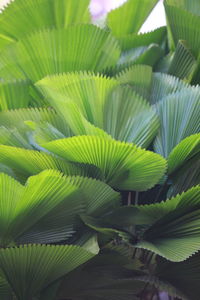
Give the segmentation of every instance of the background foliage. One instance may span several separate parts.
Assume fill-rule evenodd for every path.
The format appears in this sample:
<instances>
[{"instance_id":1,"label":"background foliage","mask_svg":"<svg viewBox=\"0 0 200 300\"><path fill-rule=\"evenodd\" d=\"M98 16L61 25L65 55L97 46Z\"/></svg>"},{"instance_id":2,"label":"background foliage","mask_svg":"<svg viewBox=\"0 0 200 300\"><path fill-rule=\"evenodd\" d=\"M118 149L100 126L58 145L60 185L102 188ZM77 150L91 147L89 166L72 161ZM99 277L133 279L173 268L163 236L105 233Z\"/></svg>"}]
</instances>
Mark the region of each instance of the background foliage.
<instances>
[{"instance_id":1,"label":"background foliage","mask_svg":"<svg viewBox=\"0 0 200 300\"><path fill-rule=\"evenodd\" d=\"M89 10L89 0L14 0L3 8L0 15L0 297L4 300L136 300L157 299L160 291L166 291L170 295L179 299L198 300L200 291L199 281L200 219L200 96L200 5L198 0L165 0L167 26L139 35L139 30L158 0L129 0L122 6L110 12L104 22L93 24Z\"/></svg>"}]
</instances>

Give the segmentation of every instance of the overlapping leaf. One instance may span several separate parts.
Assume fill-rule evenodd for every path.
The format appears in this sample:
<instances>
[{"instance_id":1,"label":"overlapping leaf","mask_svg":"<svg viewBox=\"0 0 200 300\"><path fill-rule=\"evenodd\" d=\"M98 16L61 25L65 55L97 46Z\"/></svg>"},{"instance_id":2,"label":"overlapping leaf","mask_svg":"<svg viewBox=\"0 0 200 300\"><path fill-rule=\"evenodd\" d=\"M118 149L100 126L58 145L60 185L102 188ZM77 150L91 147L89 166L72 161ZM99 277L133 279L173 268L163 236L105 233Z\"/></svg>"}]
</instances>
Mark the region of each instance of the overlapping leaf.
<instances>
[{"instance_id":1,"label":"overlapping leaf","mask_svg":"<svg viewBox=\"0 0 200 300\"><path fill-rule=\"evenodd\" d=\"M38 294L41 290L54 281L65 275L80 265L92 258L97 252L93 253L76 246L70 246L34 245L27 245L18 247L5 249L0 249L0 266L2 269L5 276L9 282L18 300L27 300ZM23 281L18 279L23 277Z\"/></svg>"},{"instance_id":2,"label":"overlapping leaf","mask_svg":"<svg viewBox=\"0 0 200 300\"><path fill-rule=\"evenodd\" d=\"M77 222L80 223L77 219L78 215L83 213L95 215L102 214L119 205L119 195L102 182L87 178L81 177L62 177L58 171L48 170L29 178L25 186L22 185L9 176L1 173L1 231L0 235L1 241L1 245L8 245L22 236L24 241L26 236L28 240L40 242L47 241L49 242L59 240L71 236ZM4 193L6 189L6 196Z\"/></svg>"},{"instance_id":3,"label":"overlapping leaf","mask_svg":"<svg viewBox=\"0 0 200 300\"><path fill-rule=\"evenodd\" d=\"M48 75L70 71L77 71L82 70L89 71L99 71L111 67L116 64L120 54L120 49L117 40L108 32L93 25L83 24L79 25L70 26L66 29L49 29L38 31L11 45L1 53L0 66L0 76L7 78L15 77L20 78L25 76L35 82Z\"/></svg>"},{"instance_id":4,"label":"overlapping leaf","mask_svg":"<svg viewBox=\"0 0 200 300\"><path fill-rule=\"evenodd\" d=\"M189 87L170 95L164 99L158 104L157 109L159 117L160 117L161 125L159 133L155 141L154 147L156 151L161 154L165 157L167 157L176 145L180 143L186 137L199 132L200 130L200 125L199 121L200 117L200 90L198 86L196 87Z\"/></svg>"},{"instance_id":5,"label":"overlapping leaf","mask_svg":"<svg viewBox=\"0 0 200 300\"><path fill-rule=\"evenodd\" d=\"M90 23L90 16L88 8L89 4L89 0L82 0L81 2L77 0L69 0L67 1L63 0L59 1L49 0L16 0L9 3L2 11L0 15L0 25L1 23L0 32L0 46L4 41L9 38L14 40L18 40L22 38L26 35L31 33L37 30L54 27L57 28L65 28L71 24Z\"/></svg>"},{"instance_id":6,"label":"overlapping leaf","mask_svg":"<svg viewBox=\"0 0 200 300\"><path fill-rule=\"evenodd\" d=\"M137 33L141 27L151 11L157 2L157 0L141 0L136 0L134 1L128 0L124 5L112 11L108 14L107 21L109 27L115 36L116 36L120 37L130 33Z\"/></svg>"},{"instance_id":7,"label":"overlapping leaf","mask_svg":"<svg viewBox=\"0 0 200 300\"><path fill-rule=\"evenodd\" d=\"M192 49L192 53L197 57L199 53L200 39L200 16L195 15L188 11L184 8L178 5L182 2L180 2L172 0L169 0L165 1L165 8L168 24L168 28L170 36L171 46L170 44L172 50L174 50L179 40L185 40L191 48ZM189 25L188 27L188 20L190 20ZM198 1L192 1L194 2L192 3L196 2Z\"/></svg>"},{"instance_id":8,"label":"overlapping leaf","mask_svg":"<svg viewBox=\"0 0 200 300\"><path fill-rule=\"evenodd\" d=\"M156 204L158 208L160 207L163 212L159 219L144 233L143 238L137 245L138 246L152 251L164 257L169 260L176 262L183 261L200 249L200 201L200 186L196 186L186 192L171 199L164 203ZM152 205L152 213L155 214L154 209ZM146 207L146 211L148 212L148 207Z\"/></svg>"},{"instance_id":9,"label":"overlapping leaf","mask_svg":"<svg viewBox=\"0 0 200 300\"><path fill-rule=\"evenodd\" d=\"M172 59L168 70L168 73L172 75L184 80L190 83L192 79L194 74L198 67L198 63L187 44L185 41L179 41L178 43Z\"/></svg>"},{"instance_id":10,"label":"overlapping leaf","mask_svg":"<svg viewBox=\"0 0 200 300\"><path fill-rule=\"evenodd\" d=\"M79 136L70 138L52 141L52 142L42 144L43 147L56 154L64 158L68 161L91 164L99 168L103 173L108 184L117 189L128 190L145 190L155 185L164 174L165 172L166 162L162 157L152 152L141 149L132 144L124 143L114 140L96 136Z\"/></svg>"},{"instance_id":11,"label":"overlapping leaf","mask_svg":"<svg viewBox=\"0 0 200 300\"><path fill-rule=\"evenodd\" d=\"M44 95L57 110L64 117L75 134L95 134L96 128L91 133L91 125L88 129L88 122L95 126L97 126L104 130L114 138L118 140L132 142L142 146L147 146L151 141L155 135L159 126L155 111L151 108L149 104L137 94L129 87L119 86L119 82L114 79L99 76L89 73L77 73L73 74L67 74L48 77L38 82L37 85ZM80 117L76 117L80 115L88 121L80 125ZM124 73L116 79L120 81L126 81L123 77Z\"/></svg>"},{"instance_id":12,"label":"overlapping leaf","mask_svg":"<svg viewBox=\"0 0 200 300\"><path fill-rule=\"evenodd\" d=\"M32 99L29 93L29 85L28 81L16 81L18 80L12 81L6 81L0 80L0 110L16 109L17 108L27 107L30 103Z\"/></svg>"},{"instance_id":13,"label":"overlapping leaf","mask_svg":"<svg viewBox=\"0 0 200 300\"><path fill-rule=\"evenodd\" d=\"M161 45L164 40L165 42L166 36L166 27L161 27L152 31L145 33L136 34L136 33L124 35L119 37L118 38L120 45L123 51L128 50L129 50L136 47L147 46L151 44L156 44Z\"/></svg>"}]
</instances>

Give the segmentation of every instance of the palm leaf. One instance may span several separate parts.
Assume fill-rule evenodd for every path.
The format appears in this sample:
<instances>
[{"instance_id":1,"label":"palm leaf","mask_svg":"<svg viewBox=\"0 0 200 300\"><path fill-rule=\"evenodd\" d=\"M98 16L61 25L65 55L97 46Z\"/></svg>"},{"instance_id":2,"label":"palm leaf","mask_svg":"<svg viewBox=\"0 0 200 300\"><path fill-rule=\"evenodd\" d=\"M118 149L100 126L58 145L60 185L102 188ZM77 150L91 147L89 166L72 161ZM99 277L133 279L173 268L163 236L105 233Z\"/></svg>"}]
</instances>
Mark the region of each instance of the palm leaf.
<instances>
[{"instance_id":1,"label":"palm leaf","mask_svg":"<svg viewBox=\"0 0 200 300\"><path fill-rule=\"evenodd\" d=\"M60 171L65 174L69 176L77 175L84 176L92 177L102 179L103 177L99 169L93 166L86 164L83 165L74 163L66 162L67 161L49 154L42 152L20 148L1 145L0 148L0 163L9 167L13 170L18 179L23 182L31 175L35 175L44 170L48 169L52 169Z\"/></svg>"},{"instance_id":2,"label":"palm leaf","mask_svg":"<svg viewBox=\"0 0 200 300\"><path fill-rule=\"evenodd\" d=\"M108 184L117 189L130 190L145 190L155 185L164 174L166 162L162 157L149 151L138 148L134 145L96 136L79 136L70 138L58 140L43 144L42 146L52 152L53 152L69 161L81 163L88 163L96 166L102 171Z\"/></svg>"},{"instance_id":3,"label":"palm leaf","mask_svg":"<svg viewBox=\"0 0 200 300\"><path fill-rule=\"evenodd\" d=\"M160 130L154 144L155 151L161 154L165 157L167 157L176 145L180 143L186 137L199 132L200 128L199 120L200 116L200 91L199 87L188 87L167 97L162 101L158 104L157 108L158 114L160 118L161 124Z\"/></svg>"},{"instance_id":4,"label":"palm leaf","mask_svg":"<svg viewBox=\"0 0 200 300\"><path fill-rule=\"evenodd\" d=\"M35 125L34 124L38 125L43 124L50 124L63 134L65 136L71 136L72 134L65 120L52 109L50 108L27 108L25 109L18 109L0 112L0 125L5 127L9 129L9 128L16 129L17 127L17 131L24 135L28 138L27 134L30 130L31 129L31 125L33 125L33 129L35 129ZM26 126L29 125L28 127Z\"/></svg>"},{"instance_id":5,"label":"palm leaf","mask_svg":"<svg viewBox=\"0 0 200 300\"><path fill-rule=\"evenodd\" d=\"M77 189L75 185L67 183L59 174L54 171L45 171L45 172L30 178L25 187L21 185L13 179L4 174L1 174L1 235L1 245L8 245L19 237L39 221L53 209L68 197L70 198ZM67 236L69 231L71 235L73 223L73 218L70 218L70 221L66 219L65 228L65 232L61 235ZM81 204L75 202L73 206L71 206L74 214L82 212ZM50 234L53 235L54 223L50 226L44 222L44 225L41 231L41 236L44 230L45 231L51 230ZM6 195L4 195L4 190L8 191ZM60 224L58 224L58 229ZM39 236L40 232L38 232Z\"/></svg>"},{"instance_id":6,"label":"palm leaf","mask_svg":"<svg viewBox=\"0 0 200 300\"><path fill-rule=\"evenodd\" d=\"M91 71L99 71L111 67L116 64L120 54L120 51L117 40L108 32L93 25L84 24L71 26L66 29L47 29L32 34L16 43L1 53L0 66L0 75L5 78L25 76L35 82L48 75L70 71L76 71L80 70Z\"/></svg>"},{"instance_id":7,"label":"palm leaf","mask_svg":"<svg viewBox=\"0 0 200 300\"><path fill-rule=\"evenodd\" d=\"M184 88L187 87L187 84L175 77L167 74L161 73L154 73L152 77L152 84L151 88L150 95L149 99L152 104L154 104L158 102L168 95L180 91Z\"/></svg>"},{"instance_id":8,"label":"palm leaf","mask_svg":"<svg viewBox=\"0 0 200 300\"><path fill-rule=\"evenodd\" d=\"M76 134L82 134L86 133L91 134L91 128L88 132L88 122L97 127L98 126L104 130L114 138L123 141L133 142L142 146L147 146L151 141L155 135L158 128L158 121L155 112L146 102L128 87L120 87L118 82L113 79L104 77L96 76L90 73L75 73L73 74L67 74L48 77L40 81L37 85L44 96L50 100L50 102L62 115ZM80 122L76 112L81 113L86 120L85 127L79 126ZM39 133L41 139L46 140ZM76 111L72 110L76 105Z\"/></svg>"},{"instance_id":9,"label":"palm leaf","mask_svg":"<svg viewBox=\"0 0 200 300\"><path fill-rule=\"evenodd\" d=\"M114 139L129 142L133 142L139 146L146 147L151 143L157 132L159 127L159 122L156 113L148 103L141 97L137 94L128 86L123 86L115 89L109 96L106 103L104 110L104 125L103 129L111 135Z\"/></svg>"},{"instance_id":10,"label":"palm leaf","mask_svg":"<svg viewBox=\"0 0 200 300\"><path fill-rule=\"evenodd\" d=\"M169 1L165 1L165 9L168 23L168 27L170 38L171 44L170 46L172 50L174 50L179 40L185 40L191 48L193 53L196 58L199 52L200 40L199 27L200 29L200 17L196 15L195 15L181 7L177 7L177 5L174 5L175 1L167 0ZM190 26L185 26L188 25L188 20L190 20ZM176 3L178 3L177 0Z\"/></svg>"},{"instance_id":11,"label":"palm leaf","mask_svg":"<svg viewBox=\"0 0 200 300\"><path fill-rule=\"evenodd\" d=\"M120 205L120 195L114 191L104 183L100 181L77 176L75 177L66 177L66 184L75 186L77 188L77 192L63 202L62 202L55 207L40 220L33 225L27 232L20 237L17 241L21 243L27 242L35 243L35 242L39 243L60 241L68 238L77 232L79 232L83 226L78 215L83 214L87 214L95 217L101 215L102 216Z\"/></svg>"},{"instance_id":12,"label":"palm leaf","mask_svg":"<svg viewBox=\"0 0 200 300\"><path fill-rule=\"evenodd\" d=\"M147 46L148 46L151 44L156 44L161 45L162 43L166 38L166 27L161 27L146 33L140 33L138 34L134 33L125 35L118 37L118 40L123 51L126 51L136 47Z\"/></svg>"},{"instance_id":13,"label":"palm leaf","mask_svg":"<svg viewBox=\"0 0 200 300\"><path fill-rule=\"evenodd\" d=\"M38 82L36 85L43 94L58 111L68 119L70 118L70 111L67 111L68 102L74 101L72 102L75 103L82 114L87 120L96 126L103 127L103 110L105 103L107 97L114 87L118 85L117 80L92 73L82 72L77 73L69 73L63 74L47 77ZM55 90L56 94L53 93Z\"/></svg>"},{"instance_id":14,"label":"palm leaf","mask_svg":"<svg viewBox=\"0 0 200 300\"><path fill-rule=\"evenodd\" d=\"M105 184L99 181L82 177L63 177L58 171L48 170L29 178L25 186L20 184L12 178L4 174L1 174L1 213L1 245L6 245L13 241L17 241L19 237L24 241L27 237L32 241L41 243L45 241L57 241L70 236L73 232L74 226L81 223L76 217L82 213L94 215L104 214L115 207L119 206L119 195ZM4 196L5 189L8 193Z\"/></svg>"},{"instance_id":15,"label":"palm leaf","mask_svg":"<svg viewBox=\"0 0 200 300\"><path fill-rule=\"evenodd\" d=\"M148 65L153 67L163 56L164 54L163 50L159 45L155 44L151 44L148 46L144 46L133 48L130 50L122 52L122 53L117 65L116 72L119 71L123 70L126 68L135 64L141 64Z\"/></svg>"},{"instance_id":16,"label":"palm leaf","mask_svg":"<svg viewBox=\"0 0 200 300\"><path fill-rule=\"evenodd\" d=\"M197 60L195 58L192 53L190 48L188 47L186 42L184 41L179 41L176 48L174 55L169 67L168 73L179 78L184 80L190 83L196 70L198 66Z\"/></svg>"},{"instance_id":17,"label":"palm leaf","mask_svg":"<svg viewBox=\"0 0 200 300\"><path fill-rule=\"evenodd\" d=\"M200 185L192 188L186 192L173 198L164 204L165 205L161 204L163 208L166 207L171 203L175 201L176 207L174 210L172 210L166 214L157 221L145 232L143 236L143 240L138 243L136 247L141 247L152 251L164 257L169 260L176 262L183 261L196 252L200 249L200 220L199 216L200 202Z\"/></svg>"},{"instance_id":18,"label":"palm leaf","mask_svg":"<svg viewBox=\"0 0 200 300\"><path fill-rule=\"evenodd\" d=\"M90 23L90 16L88 8L89 4L89 0L82 0L81 3L77 0L69 0L67 1L63 0L59 1L47 0L16 0L9 3L2 11L0 17L1 28L0 29L0 36L4 35L3 36L3 41L7 38L18 40L22 38L26 35L34 31L46 28L50 28L54 27L59 28L65 28L71 24ZM2 43L0 41L0 46Z\"/></svg>"},{"instance_id":19,"label":"palm leaf","mask_svg":"<svg viewBox=\"0 0 200 300\"><path fill-rule=\"evenodd\" d=\"M21 80L9 81L2 81L4 80L0 81L0 110L16 109L17 108L27 107L30 103L31 102L31 98L29 94L29 85L28 81Z\"/></svg>"},{"instance_id":20,"label":"palm leaf","mask_svg":"<svg viewBox=\"0 0 200 300\"><path fill-rule=\"evenodd\" d=\"M75 246L61 246L39 245L29 245L25 246L21 246L18 248L0 249L0 265L16 296L20 300L27 300L38 294L41 290L54 281L65 275L80 265L92 258L98 252L94 253L90 252L82 248ZM23 278L23 280L19 280L19 278Z\"/></svg>"},{"instance_id":21,"label":"palm leaf","mask_svg":"<svg viewBox=\"0 0 200 300\"><path fill-rule=\"evenodd\" d=\"M114 35L119 37L132 33L137 33L141 27L151 11L157 2L157 0L142 0L142 4L139 0L132 1L128 0L124 5L112 11L108 14L107 21L109 27Z\"/></svg>"},{"instance_id":22,"label":"palm leaf","mask_svg":"<svg viewBox=\"0 0 200 300\"><path fill-rule=\"evenodd\" d=\"M173 173L169 176L172 182L172 184L168 192L168 196L170 197L187 190L196 185L200 182L200 160L199 153L198 153L188 160Z\"/></svg>"},{"instance_id":23,"label":"palm leaf","mask_svg":"<svg viewBox=\"0 0 200 300\"><path fill-rule=\"evenodd\" d=\"M184 191L199 183L200 173L200 161L199 157L200 151L200 134L196 134L186 138L175 147L169 155L168 160L168 172L172 181L172 185L169 191L168 190L168 195L175 195Z\"/></svg>"},{"instance_id":24,"label":"palm leaf","mask_svg":"<svg viewBox=\"0 0 200 300\"><path fill-rule=\"evenodd\" d=\"M199 134L195 134L188 137L181 141L172 151L169 155L168 158L168 173L170 174L174 172L189 160L193 157L200 152L200 132Z\"/></svg>"},{"instance_id":25,"label":"palm leaf","mask_svg":"<svg viewBox=\"0 0 200 300\"><path fill-rule=\"evenodd\" d=\"M116 79L122 84L130 84L137 93L146 99L148 99L150 91L152 78L152 69L150 66L144 65L140 65L136 64L124 70L116 75Z\"/></svg>"},{"instance_id":26,"label":"palm leaf","mask_svg":"<svg viewBox=\"0 0 200 300\"><path fill-rule=\"evenodd\" d=\"M12 291L9 285L9 284L3 275L1 271L0 272L0 295L2 299L7 300L11 300L13 299L12 295Z\"/></svg>"},{"instance_id":27,"label":"palm leaf","mask_svg":"<svg viewBox=\"0 0 200 300\"><path fill-rule=\"evenodd\" d=\"M176 0L167 0L167 4L170 5L178 7L191 12L191 13L196 15L200 15L199 10L200 12L200 4L198 0L180 0L182 1Z\"/></svg>"}]
</instances>

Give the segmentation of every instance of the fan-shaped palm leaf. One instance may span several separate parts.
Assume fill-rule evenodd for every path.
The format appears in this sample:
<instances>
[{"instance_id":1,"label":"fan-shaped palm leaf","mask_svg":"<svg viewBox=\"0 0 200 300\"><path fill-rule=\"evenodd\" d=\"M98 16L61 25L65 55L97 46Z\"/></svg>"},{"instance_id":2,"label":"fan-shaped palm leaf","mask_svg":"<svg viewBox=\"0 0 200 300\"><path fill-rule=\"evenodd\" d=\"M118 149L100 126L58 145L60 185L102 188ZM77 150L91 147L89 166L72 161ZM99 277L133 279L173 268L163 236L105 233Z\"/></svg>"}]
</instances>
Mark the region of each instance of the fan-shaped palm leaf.
<instances>
[{"instance_id":1,"label":"fan-shaped palm leaf","mask_svg":"<svg viewBox=\"0 0 200 300\"><path fill-rule=\"evenodd\" d=\"M90 16L88 8L89 4L89 0L82 0L81 2L77 0L63 0L59 1L49 0L16 0L9 3L2 11L0 15L0 22L1 26L0 31L0 46L1 44L1 39L3 39L10 38L16 40L20 39L34 31L46 28L65 28L69 25L79 23L90 23Z\"/></svg>"},{"instance_id":2,"label":"fan-shaped palm leaf","mask_svg":"<svg viewBox=\"0 0 200 300\"><path fill-rule=\"evenodd\" d=\"M155 141L154 147L156 151L166 157L168 156L175 146L181 142L185 138L200 131L200 125L199 121L200 115L200 91L199 87L188 87L179 92L170 95L158 104L157 109L160 119L161 123L161 127L158 135Z\"/></svg>"},{"instance_id":3,"label":"fan-shaped palm leaf","mask_svg":"<svg viewBox=\"0 0 200 300\"><path fill-rule=\"evenodd\" d=\"M103 129L111 135L114 139L128 142L132 142L138 145L143 147L147 147L151 142L155 136L159 127L159 122L156 113L144 99L137 94L128 86L123 86L115 89L109 96L105 105L104 112L104 125Z\"/></svg>"},{"instance_id":4,"label":"fan-shaped palm leaf","mask_svg":"<svg viewBox=\"0 0 200 300\"><path fill-rule=\"evenodd\" d=\"M118 37L118 40L123 51L129 50L136 47L147 46L151 44L156 44L161 45L162 43L166 38L166 27L161 27L146 33L135 34L137 33L129 34Z\"/></svg>"},{"instance_id":5,"label":"fan-shaped palm leaf","mask_svg":"<svg viewBox=\"0 0 200 300\"><path fill-rule=\"evenodd\" d=\"M116 64L120 54L120 49L116 39L114 39L110 33L93 25L86 24L70 26L66 29L51 29L44 30L34 33L27 37L12 45L1 54L0 65L0 75L5 78L15 77L19 77L21 72L21 77L25 76L35 82L44 77L51 74L60 73L70 71L84 70L99 71L112 66Z\"/></svg>"},{"instance_id":6,"label":"fan-shaped palm leaf","mask_svg":"<svg viewBox=\"0 0 200 300\"><path fill-rule=\"evenodd\" d=\"M95 75L92 73L81 72L79 73L71 73L63 74L47 77L38 82L36 86L38 87L43 94L58 111L68 119L70 118L70 112L67 111L67 104L73 101L77 106L80 111L87 120L96 126L103 127L103 111L105 103L107 97L114 87L118 85L117 80L110 78L105 77L101 75ZM53 92L57 92L54 94Z\"/></svg>"},{"instance_id":7,"label":"fan-shaped palm leaf","mask_svg":"<svg viewBox=\"0 0 200 300\"><path fill-rule=\"evenodd\" d=\"M46 169L52 169L60 171L65 174L69 176L78 175L82 176L86 176L101 179L103 179L103 175L97 167L85 164L84 165L68 162L62 159L46 153L33 150L29 150L21 148L7 146L5 145L0 145L0 163L5 165L13 170L15 175L20 181L24 182L28 176L37 174L42 171Z\"/></svg>"},{"instance_id":8,"label":"fan-shaped palm leaf","mask_svg":"<svg viewBox=\"0 0 200 300\"><path fill-rule=\"evenodd\" d=\"M162 209L167 208L166 212L166 214L157 221L144 233L143 240L138 243L137 246L150 250L170 260L175 262L182 261L186 259L194 253L200 249L200 216L199 212L200 206L200 185L192 188L186 192L179 195L163 204L160 204ZM171 209L173 206L173 201L176 206L173 211ZM167 207L170 206L170 213ZM172 204L171 206L170 201Z\"/></svg>"},{"instance_id":9,"label":"fan-shaped palm leaf","mask_svg":"<svg viewBox=\"0 0 200 300\"><path fill-rule=\"evenodd\" d=\"M38 294L41 290L54 281L65 275L80 265L92 258L98 252L94 253L90 252L82 248L75 246L61 246L39 245L29 245L25 246L21 246L18 248L0 249L0 266L2 269L4 274L12 288L18 300L23 300L32 299L32 297ZM24 278L22 282L19 278Z\"/></svg>"},{"instance_id":10,"label":"fan-shaped palm leaf","mask_svg":"<svg viewBox=\"0 0 200 300\"><path fill-rule=\"evenodd\" d=\"M168 70L168 73L175 76L188 82L191 82L192 79L195 71L197 70L198 66L197 60L196 60L186 42L184 41L179 41L178 43L172 59Z\"/></svg>"},{"instance_id":11,"label":"fan-shaped palm leaf","mask_svg":"<svg viewBox=\"0 0 200 300\"><path fill-rule=\"evenodd\" d=\"M138 65L134 65L127 68L121 72L116 75L117 80L119 80L123 84L127 84L131 85L134 90L145 98L148 99L151 104L154 104L158 102L168 95L180 90L188 86L185 82L173 76L167 74L161 73L152 73L152 70L150 66Z\"/></svg>"},{"instance_id":12,"label":"fan-shaped palm leaf","mask_svg":"<svg viewBox=\"0 0 200 300\"><path fill-rule=\"evenodd\" d=\"M35 129L35 126L44 125L48 125L48 124L56 128L62 135L67 137L72 135L72 133L66 121L52 109L50 108L27 108L25 109L19 109L11 110L0 112L0 126L4 126L8 129L14 129L16 130L24 136L27 140L30 135L28 134L31 128Z\"/></svg>"},{"instance_id":13,"label":"fan-shaped palm leaf","mask_svg":"<svg viewBox=\"0 0 200 300\"><path fill-rule=\"evenodd\" d=\"M162 58L164 54L163 50L159 45L155 44L151 44L148 46L144 46L133 48L130 50L122 52L117 67L113 68L112 73L114 74L118 72L123 70L128 67L137 64L141 64L148 65L154 67L158 61Z\"/></svg>"},{"instance_id":14,"label":"fan-shaped palm leaf","mask_svg":"<svg viewBox=\"0 0 200 300\"><path fill-rule=\"evenodd\" d=\"M192 13L179 6L179 2L177 1L172 0L169 0L165 1L165 9L169 28L168 26L171 40L171 48L174 50L179 40L185 40L191 48L194 55L197 57L199 53L200 39L200 17L196 15L192 14ZM188 24L188 20L190 20L190 26L185 26Z\"/></svg>"},{"instance_id":15,"label":"fan-shaped palm leaf","mask_svg":"<svg viewBox=\"0 0 200 300\"><path fill-rule=\"evenodd\" d=\"M12 291L7 281L3 275L1 271L0 273L0 297L5 300L12 300L13 296L12 298Z\"/></svg>"},{"instance_id":16,"label":"fan-shaped palm leaf","mask_svg":"<svg viewBox=\"0 0 200 300\"><path fill-rule=\"evenodd\" d=\"M114 10L109 13L107 19L108 25L111 30L115 36L119 36L119 37L132 33L137 33L141 27L151 11L157 2L157 0L142 0L142 4L139 0L132 1L128 0L124 5Z\"/></svg>"},{"instance_id":17,"label":"fan-shaped palm leaf","mask_svg":"<svg viewBox=\"0 0 200 300\"><path fill-rule=\"evenodd\" d=\"M5 110L18 108L27 107L30 103L32 99L29 93L29 82L27 81L22 80L6 81L2 81L4 80L0 81L0 110Z\"/></svg>"},{"instance_id":18,"label":"fan-shaped palm leaf","mask_svg":"<svg viewBox=\"0 0 200 300\"><path fill-rule=\"evenodd\" d=\"M146 99L148 99L150 91L152 78L152 69L150 66L144 65L139 65L137 64L125 69L121 72L116 75L116 79L122 84L127 84L131 85L136 92L140 95Z\"/></svg>"},{"instance_id":19,"label":"fan-shaped palm leaf","mask_svg":"<svg viewBox=\"0 0 200 300\"><path fill-rule=\"evenodd\" d=\"M138 148L134 144L124 143L115 140L94 136L79 136L70 138L52 141L52 142L42 144L42 146L52 152L53 152L69 161L81 163L88 163L97 166L103 173L107 183L117 189L130 190L145 190L155 185L164 174L166 163L164 159L155 153Z\"/></svg>"},{"instance_id":20,"label":"fan-shaped palm leaf","mask_svg":"<svg viewBox=\"0 0 200 300\"><path fill-rule=\"evenodd\" d=\"M79 111L90 123L103 129L116 139L135 143L142 146L147 146L155 135L158 128L158 120L155 113L148 103L137 94L133 92L131 88L118 86L119 84L116 80L104 77L96 76L92 74L74 73L76 74L67 74L49 77L45 78L37 83L37 85L46 98L50 99L50 103L59 111L69 124L70 127L74 129L76 134L81 134L85 133L80 129L80 118L78 118L76 113L72 114L72 108L76 107L76 111ZM90 134L90 127L87 132L88 123L86 123L85 132Z\"/></svg>"},{"instance_id":21,"label":"fan-shaped palm leaf","mask_svg":"<svg viewBox=\"0 0 200 300\"><path fill-rule=\"evenodd\" d=\"M172 151L169 155L168 158L168 173L170 174L174 172L189 160L194 156L200 152L200 133L198 133L190 136L181 141Z\"/></svg>"},{"instance_id":22,"label":"fan-shaped palm leaf","mask_svg":"<svg viewBox=\"0 0 200 300\"><path fill-rule=\"evenodd\" d=\"M46 241L53 241L60 240L69 236L72 234L76 222L80 223L77 219L77 215L83 213L95 215L102 214L119 205L119 195L102 182L87 178L81 177L62 177L60 173L52 170L45 171L33 177L31 176L24 187L12 178L4 174L1 174L1 219L1 245L6 245L22 236L24 241L23 233L29 232L24 235L33 241L38 240L41 242ZM4 190L8 192L4 196Z\"/></svg>"}]
</instances>

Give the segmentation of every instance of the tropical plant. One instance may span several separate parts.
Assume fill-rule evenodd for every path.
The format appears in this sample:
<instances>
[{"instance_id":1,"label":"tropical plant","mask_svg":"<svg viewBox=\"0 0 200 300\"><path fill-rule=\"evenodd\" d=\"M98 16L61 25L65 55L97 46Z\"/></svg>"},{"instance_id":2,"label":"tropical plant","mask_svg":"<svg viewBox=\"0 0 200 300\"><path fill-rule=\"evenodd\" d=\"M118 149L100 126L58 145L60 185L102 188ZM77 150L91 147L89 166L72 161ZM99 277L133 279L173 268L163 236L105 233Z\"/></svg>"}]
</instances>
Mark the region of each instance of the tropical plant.
<instances>
[{"instance_id":1,"label":"tropical plant","mask_svg":"<svg viewBox=\"0 0 200 300\"><path fill-rule=\"evenodd\" d=\"M110 12L102 26L93 25L89 11L89 0L15 0L3 7L0 17L0 299L5 300L140 300L159 299L159 291L166 291L173 299L198 300L200 292L200 122L200 10L199 0L165 0L167 26L145 33L137 33L158 0L129 0L122 6Z\"/></svg>"}]
</instances>

